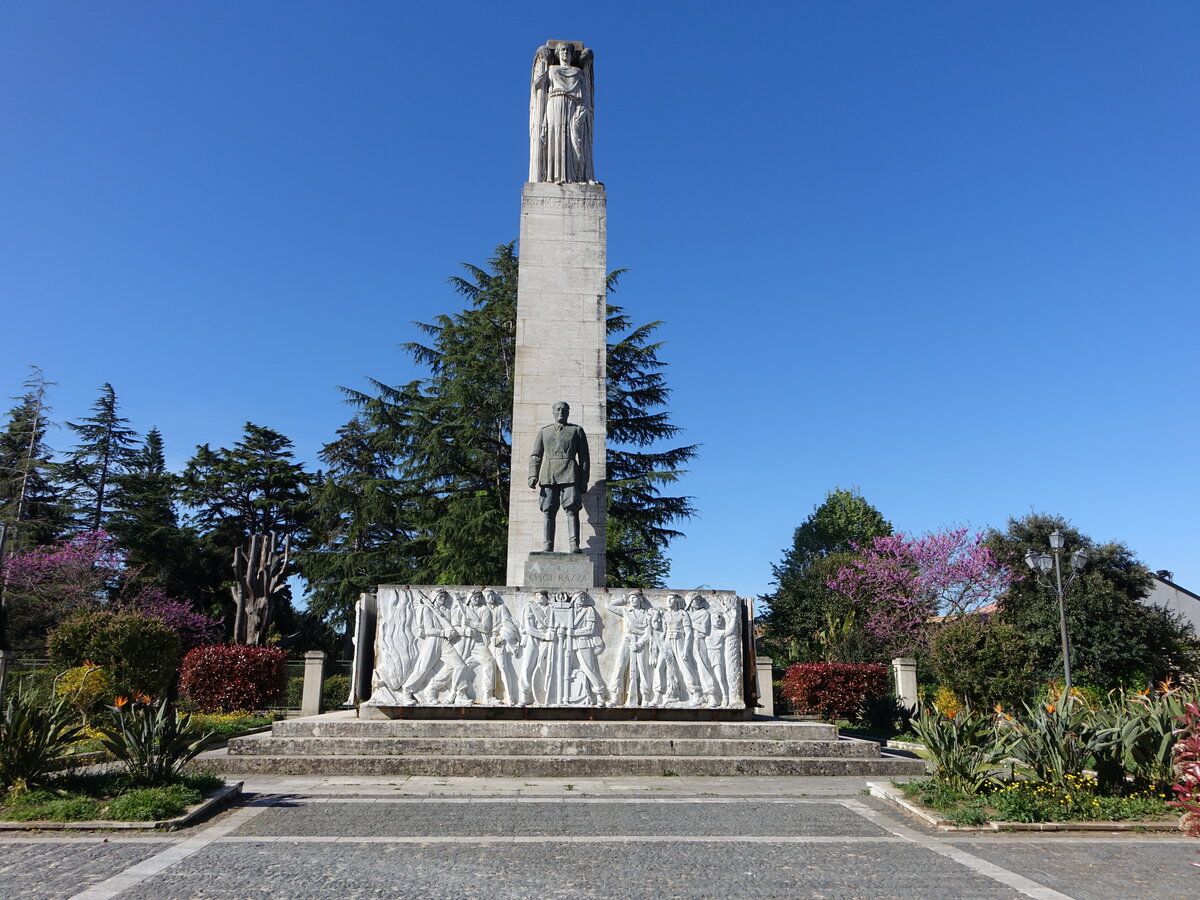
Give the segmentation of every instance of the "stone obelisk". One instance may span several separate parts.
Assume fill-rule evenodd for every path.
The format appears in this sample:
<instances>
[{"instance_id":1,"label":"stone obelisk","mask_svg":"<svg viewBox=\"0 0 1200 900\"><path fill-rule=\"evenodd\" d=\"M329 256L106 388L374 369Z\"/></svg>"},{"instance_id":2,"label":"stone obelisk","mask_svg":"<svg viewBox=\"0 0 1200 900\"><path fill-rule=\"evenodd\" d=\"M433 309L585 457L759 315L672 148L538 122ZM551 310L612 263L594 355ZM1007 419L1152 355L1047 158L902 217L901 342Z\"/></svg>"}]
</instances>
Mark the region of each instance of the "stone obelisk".
<instances>
[{"instance_id":1,"label":"stone obelisk","mask_svg":"<svg viewBox=\"0 0 1200 900\"><path fill-rule=\"evenodd\" d=\"M592 155L593 57L579 42L551 41L536 51L531 79L530 120L530 176L522 192L512 440L512 477L510 493L507 584L527 585L526 566L531 552L542 550L544 516L539 506L539 491L528 487L525 474L539 428L552 422L554 404L562 400L570 405L572 423L582 426L587 436L591 463L590 479L580 512L580 548L591 564L591 583L572 587L601 586L605 583L606 311L606 200L604 186L595 181ZM567 550L567 530L560 510L555 550Z\"/></svg>"}]
</instances>

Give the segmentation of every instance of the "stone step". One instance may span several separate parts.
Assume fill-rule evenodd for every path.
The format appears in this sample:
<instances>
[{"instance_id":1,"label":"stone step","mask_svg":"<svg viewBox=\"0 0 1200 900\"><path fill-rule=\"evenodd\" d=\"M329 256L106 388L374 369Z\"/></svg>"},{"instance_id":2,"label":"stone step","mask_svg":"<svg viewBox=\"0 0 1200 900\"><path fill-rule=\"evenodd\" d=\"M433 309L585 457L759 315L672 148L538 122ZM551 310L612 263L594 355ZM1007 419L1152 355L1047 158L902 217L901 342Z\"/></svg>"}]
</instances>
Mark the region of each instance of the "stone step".
<instances>
[{"instance_id":1,"label":"stone step","mask_svg":"<svg viewBox=\"0 0 1200 900\"><path fill-rule=\"evenodd\" d=\"M878 746L875 742L856 740L769 740L748 738L584 737L422 737L282 737L264 733L230 740L229 747L230 756L341 756L448 757L452 756L647 757L806 757L879 758Z\"/></svg>"},{"instance_id":2,"label":"stone step","mask_svg":"<svg viewBox=\"0 0 1200 900\"><path fill-rule=\"evenodd\" d=\"M626 756L622 757L566 756L360 756L317 755L311 756L258 756L230 755L225 749L203 753L192 762L190 769L221 774L435 776L513 777L518 778L552 777L691 776L844 776L881 777L925 774L922 760L888 756L873 758L805 757Z\"/></svg>"},{"instance_id":3,"label":"stone step","mask_svg":"<svg viewBox=\"0 0 1200 900\"><path fill-rule=\"evenodd\" d=\"M718 722L545 720L454 720L432 719L360 720L337 713L319 716L284 720L274 723L271 734L275 737L339 737L515 738L535 737L563 739L581 739L598 736L628 739L743 739L779 741L837 740L837 729L831 724L807 722L750 720Z\"/></svg>"}]
</instances>

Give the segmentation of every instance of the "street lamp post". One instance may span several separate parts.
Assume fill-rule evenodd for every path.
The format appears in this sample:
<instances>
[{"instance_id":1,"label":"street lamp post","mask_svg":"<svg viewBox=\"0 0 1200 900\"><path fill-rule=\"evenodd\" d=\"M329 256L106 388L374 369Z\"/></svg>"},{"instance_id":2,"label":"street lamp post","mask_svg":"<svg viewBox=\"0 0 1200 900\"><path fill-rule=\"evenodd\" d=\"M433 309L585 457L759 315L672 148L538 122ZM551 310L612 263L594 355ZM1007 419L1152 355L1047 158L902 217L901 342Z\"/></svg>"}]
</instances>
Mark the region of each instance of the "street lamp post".
<instances>
[{"instance_id":1,"label":"street lamp post","mask_svg":"<svg viewBox=\"0 0 1200 900\"><path fill-rule=\"evenodd\" d=\"M1072 685L1069 644L1065 610L1065 592L1085 567L1089 558L1086 550L1081 548L1073 552L1070 557L1072 571L1065 585L1062 578L1061 553L1065 546L1065 536L1057 529L1048 536L1053 556L1044 552L1040 553L1030 549L1025 556L1025 562L1031 570L1044 576L1048 574L1053 565L1055 573L1055 583L1059 608L1060 628L1066 691L1070 692ZM1048 583L1048 579L1042 582Z\"/></svg>"}]
</instances>

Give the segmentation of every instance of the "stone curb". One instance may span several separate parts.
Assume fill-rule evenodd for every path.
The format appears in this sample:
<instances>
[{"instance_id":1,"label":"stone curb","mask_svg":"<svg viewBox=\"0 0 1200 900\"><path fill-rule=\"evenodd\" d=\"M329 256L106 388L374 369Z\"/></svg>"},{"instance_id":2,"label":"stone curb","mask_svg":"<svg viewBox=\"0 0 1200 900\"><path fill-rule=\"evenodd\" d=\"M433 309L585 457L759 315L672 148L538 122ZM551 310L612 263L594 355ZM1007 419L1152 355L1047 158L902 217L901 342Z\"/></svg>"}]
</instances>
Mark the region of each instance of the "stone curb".
<instances>
[{"instance_id":1,"label":"stone curb","mask_svg":"<svg viewBox=\"0 0 1200 900\"><path fill-rule=\"evenodd\" d=\"M225 786L181 815L170 819L133 822L110 820L97 820L74 822L32 821L28 822L0 821L0 831L44 831L99 830L127 831L134 830L164 830L186 827L229 800L241 794L243 782L239 781Z\"/></svg>"},{"instance_id":2,"label":"stone curb","mask_svg":"<svg viewBox=\"0 0 1200 900\"><path fill-rule=\"evenodd\" d=\"M890 784L875 782L866 782L870 795L886 801L901 808L943 832L969 833L1030 832L1163 832L1180 833L1178 823L1170 821L1144 821L1140 822L1112 821L1063 822L1031 823L994 821L982 826L957 826L926 808L913 803Z\"/></svg>"}]
</instances>

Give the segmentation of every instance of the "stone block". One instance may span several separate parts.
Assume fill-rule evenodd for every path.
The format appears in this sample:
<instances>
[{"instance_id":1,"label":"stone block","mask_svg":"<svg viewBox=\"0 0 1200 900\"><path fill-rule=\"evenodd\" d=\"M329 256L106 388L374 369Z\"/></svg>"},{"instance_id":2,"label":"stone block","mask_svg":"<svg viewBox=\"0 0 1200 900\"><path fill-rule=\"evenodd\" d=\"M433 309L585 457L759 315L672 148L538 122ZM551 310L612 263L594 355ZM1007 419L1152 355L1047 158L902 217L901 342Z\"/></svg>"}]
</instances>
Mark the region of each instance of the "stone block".
<instances>
[{"instance_id":1,"label":"stone block","mask_svg":"<svg viewBox=\"0 0 1200 900\"><path fill-rule=\"evenodd\" d=\"M537 588L586 589L592 587L593 573L593 563L588 555L552 552L530 552L524 566L525 578L523 586Z\"/></svg>"}]
</instances>

